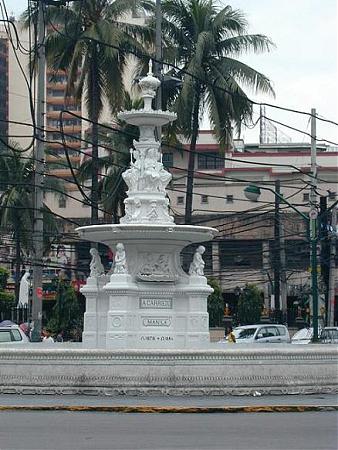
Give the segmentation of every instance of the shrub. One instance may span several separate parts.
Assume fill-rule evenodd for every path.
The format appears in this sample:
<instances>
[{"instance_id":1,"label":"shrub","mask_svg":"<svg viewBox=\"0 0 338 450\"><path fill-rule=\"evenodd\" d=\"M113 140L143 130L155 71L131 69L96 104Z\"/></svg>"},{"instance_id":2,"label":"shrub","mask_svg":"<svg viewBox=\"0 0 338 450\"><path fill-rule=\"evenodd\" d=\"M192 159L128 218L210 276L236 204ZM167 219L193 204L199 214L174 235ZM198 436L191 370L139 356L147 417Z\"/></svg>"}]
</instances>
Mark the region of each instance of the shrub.
<instances>
[{"instance_id":1,"label":"shrub","mask_svg":"<svg viewBox=\"0 0 338 450\"><path fill-rule=\"evenodd\" d=\"M8 270L2 267L0 267L0 291L4 291L2 290L6 289L7 283L8 278L10 273L9 272Z\"/></svg>"},{"instance_id":2,"label":"shrub","mask_svg":"<svg viewBox=\"0 0 338 450\"><path fill-rule=\"evenodd\" d=\"M218 327L223 325L224 303L221 288L218 281L213 278L209 278L208 283L215 291L208 296L207 305L209 316L209 327Z\"/></svg>"},{"instance_id":3,"label":"shrub","mask_svg":"<svg viewBox=\"0 0 338 450\"><path fill-rule=\"evenodd\" d=\"M248 284L244 289L240 296L238 303L238 312L237 312L239 324L244 325L254 324L259 323L263 306L263 302L262 293L257 286Z\"/></svg>"}]
</instances>

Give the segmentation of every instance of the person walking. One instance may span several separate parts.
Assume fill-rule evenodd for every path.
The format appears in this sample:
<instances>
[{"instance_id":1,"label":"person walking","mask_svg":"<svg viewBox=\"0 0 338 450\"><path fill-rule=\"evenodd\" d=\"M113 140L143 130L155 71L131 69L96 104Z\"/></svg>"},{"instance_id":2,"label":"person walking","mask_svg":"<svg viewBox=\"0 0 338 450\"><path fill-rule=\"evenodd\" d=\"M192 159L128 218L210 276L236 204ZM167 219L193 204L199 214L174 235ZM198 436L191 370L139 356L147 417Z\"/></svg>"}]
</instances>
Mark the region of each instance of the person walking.
<instances>
[{"instance_id":1,"label":"person walking","mask_svg":"<svg viewBox=\"0 0 338 450\"><path fill-rule=\"evenodd\" d=\"M50 329L46 328L44 328L42 332L43 333L43 337L42 342L47 344L54 343L54 340L52 336L52 331Z\"/></svg>"}]
</instances>

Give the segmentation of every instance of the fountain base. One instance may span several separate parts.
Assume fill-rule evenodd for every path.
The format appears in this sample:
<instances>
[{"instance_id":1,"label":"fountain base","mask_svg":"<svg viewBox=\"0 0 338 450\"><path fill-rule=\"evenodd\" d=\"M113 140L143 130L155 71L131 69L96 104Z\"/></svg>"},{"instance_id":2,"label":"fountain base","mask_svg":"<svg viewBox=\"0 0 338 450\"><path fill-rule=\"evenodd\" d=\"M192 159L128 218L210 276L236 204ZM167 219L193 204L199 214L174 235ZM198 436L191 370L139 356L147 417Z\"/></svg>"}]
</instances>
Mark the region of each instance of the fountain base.
<instances>
[{"instance_id":1,"label":"fountain base","mask_svg":"<svg viewBox=\"0 0 338 450\"><path fill-rule=\"evenodd\" d=\"M296 346L290 345L257 345L253 347L236 345L225 349L216 344L208 350L117 350L113 351L81 349L81 345L54 344L50 346L43 344L31 344L23 348L2 348L0 355L0 393L39 394L137 395L251 395L256 391L266 394L291 394L338 393L337 352L333 345L318 345Z\"/></svg>"}]
</instances>

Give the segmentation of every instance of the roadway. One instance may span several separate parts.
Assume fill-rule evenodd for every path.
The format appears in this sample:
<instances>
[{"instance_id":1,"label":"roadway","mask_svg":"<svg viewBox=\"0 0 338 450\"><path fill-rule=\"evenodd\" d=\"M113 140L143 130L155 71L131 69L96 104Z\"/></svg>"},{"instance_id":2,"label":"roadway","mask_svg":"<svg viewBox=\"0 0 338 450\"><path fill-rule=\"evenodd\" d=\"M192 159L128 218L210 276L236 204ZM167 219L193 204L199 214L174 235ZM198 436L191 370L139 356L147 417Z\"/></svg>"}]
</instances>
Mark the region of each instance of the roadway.
<instances>
[{"instance_id":1,"label":"roadway","mask_svg":"<svg viewBox=\"0 0 338 450\"><path fill-rule=\"evenodd\" d=\"M337 412L276 413L192 414L131 414L98 412L38 411L0 411L0 450L144 450L167 450L171 449L194 450L304 450L337 450Z\"/></svg>"}]
</instances>

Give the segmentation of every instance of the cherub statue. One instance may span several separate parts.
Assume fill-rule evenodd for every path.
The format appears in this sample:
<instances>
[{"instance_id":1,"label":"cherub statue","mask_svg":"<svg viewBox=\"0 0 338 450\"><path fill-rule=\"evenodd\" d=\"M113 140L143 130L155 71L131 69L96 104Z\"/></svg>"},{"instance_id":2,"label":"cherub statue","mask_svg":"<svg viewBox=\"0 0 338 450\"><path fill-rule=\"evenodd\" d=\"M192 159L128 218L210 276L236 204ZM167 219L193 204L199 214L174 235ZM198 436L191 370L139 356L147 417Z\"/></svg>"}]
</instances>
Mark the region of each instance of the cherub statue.
<instances>
[{"instance_id":1,"label":"cherub statue","mask_svg":"<svg viewBox=\"0 0 338 450\"><path fill-rule=\"evenodd\" d=\"M128 273L127 266L126 255L125 251L124 246L121 242L116 245L116 250L114 262L114 266L113 273L116 274L126 274Z\"/></svg>"},{"instance_id":2,"label":"cherub statue","mask_svg":"<svg viewBox=\"0 0 338 450\"><path fill-rule=\"evenodd\" d=\"M205 251L205 247L201 245L196 250L193 259L192 263L190 265L189 271L189 275L202 276L204 276L204 271L205 263L202 257L202 256Z\"/></svg>"},{"instance_id":3,"label":"cherub statue","mask_svg":"<svg viewBox=\"0 0 338 450\"><path fill-rule=\"evenodd\" d=\"M90 264L90 277L98 277L104 274L104 268L101 261L98 251L95 247L90 249L90 254L92 257Z\"/></svg>"}]
</instances>

